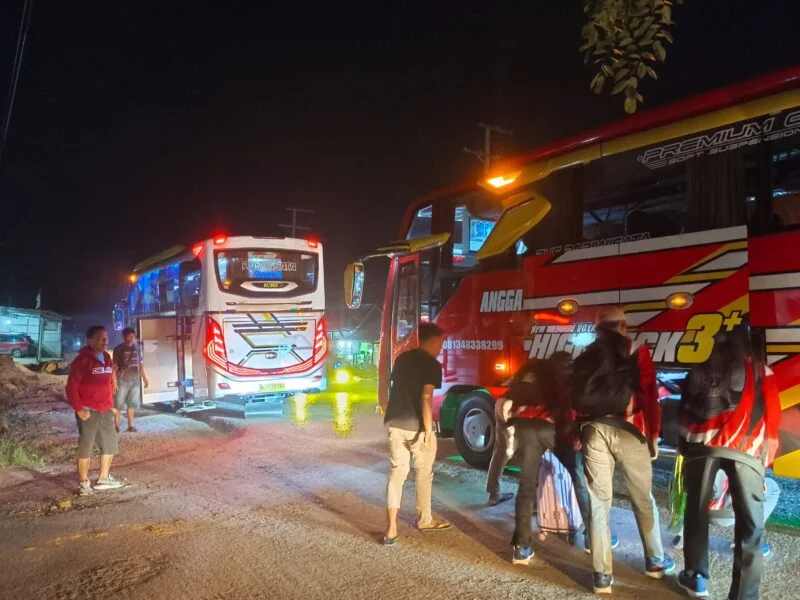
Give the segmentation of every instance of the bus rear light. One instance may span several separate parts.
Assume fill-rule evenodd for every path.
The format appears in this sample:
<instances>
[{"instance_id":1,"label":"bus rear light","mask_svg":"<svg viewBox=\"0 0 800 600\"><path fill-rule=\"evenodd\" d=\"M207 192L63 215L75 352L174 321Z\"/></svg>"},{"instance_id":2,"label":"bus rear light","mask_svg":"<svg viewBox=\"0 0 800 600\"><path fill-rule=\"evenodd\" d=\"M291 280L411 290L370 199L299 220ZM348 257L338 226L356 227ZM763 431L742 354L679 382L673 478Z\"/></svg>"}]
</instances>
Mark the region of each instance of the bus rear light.
<instances>
[{"instance_id":1,"label":"bus rear light","mask_svg":"<svg viewBox=\"0 0 800 600\"><path fill-rule=\"evenodd\" d=\"M206 344L204 348L204 354L209 361L227 371L228 367L227 355L222 327L213 319L210 316L207 320L206 335Z\"/></svg>"},{"instance_id":2,"label":"bus rear light","mask_svg":"<svg viewBox=\"0 0 800 600\"><path fill-rule=\"evenodd\" d=\"M221 245L226 243L228 239L227 236L223 235L217 235L219 236L215 236L213 240L215 245Z\"/></svg>"},{"instance_id":3,"label":"bus rear light","mask_svg":"<svg viewBox=\"0 0 800 600\"><path fill-rule=\"evenodd\" d=\"M317 248L319 244L317 240L315 239L309 239L308 238L307 243L310 248Z\"/></svg>"},{"instance_id":4,"label":"bus rear light","mask_svg":"<svg viewBox=\"0 0 800 600\"><path fill-rule=\"evenodd\" d=\"M204 250L204 244L200 243L196 244L192 247L192 252L195 257L198 258L200 257Z\"/></svg>"},{"instance_id":5,"label":"bus rear light","mask_svg":"<svg viewBox=\"0 0 800 600\"><path fill-rule=\"evenodd\" d=\"M327 331L324 319L321 317L318 322L316 328L314 346L314 356L313 363L318 364L322 362L327 354L328 346Z\"/></svg>"}]
</instances>

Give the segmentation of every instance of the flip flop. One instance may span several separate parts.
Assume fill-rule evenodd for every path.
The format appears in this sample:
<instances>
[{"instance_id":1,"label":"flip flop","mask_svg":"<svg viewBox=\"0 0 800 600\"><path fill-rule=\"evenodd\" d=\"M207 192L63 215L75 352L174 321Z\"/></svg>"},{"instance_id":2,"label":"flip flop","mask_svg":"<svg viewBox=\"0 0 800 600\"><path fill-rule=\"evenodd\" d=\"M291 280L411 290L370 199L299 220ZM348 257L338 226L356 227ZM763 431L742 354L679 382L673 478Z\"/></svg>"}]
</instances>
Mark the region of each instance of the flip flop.
<instances>
[{"instance_id":1,"label":"flip flop","mask_svg":"<svg viewBox=\"0 0 800 600\"><path fill-rule=\"evenodd\" d=\"M399 537L399 535L394 536L396 537L391 538L384 536L382 542L383 546L393 546Z\"/></svg>"},{"instance_id":2,"label":"flip flop","mask_svg":"<svg viewBox=\"0 0 800 600\"><path fill-rule=\"evenodd\" d=\"M511 500L514 496L514 494L510 492L506 492L508 493L503 493L493 499L490 499L487 504L490 506L495 506L504 502Z\"/></svg>"},{"instance_id":3,"label":"flip flop","mask_svg":"<svg viewBox=\"0 0 800 600\"><path fill-rule=\"evenodd\" d=\"M431 525L424 527L419 527L419 530L425 532L437 531L441 531L448 530L452 528L452 524L446 521L432 521Z\"/></svg>"}]
</instances>

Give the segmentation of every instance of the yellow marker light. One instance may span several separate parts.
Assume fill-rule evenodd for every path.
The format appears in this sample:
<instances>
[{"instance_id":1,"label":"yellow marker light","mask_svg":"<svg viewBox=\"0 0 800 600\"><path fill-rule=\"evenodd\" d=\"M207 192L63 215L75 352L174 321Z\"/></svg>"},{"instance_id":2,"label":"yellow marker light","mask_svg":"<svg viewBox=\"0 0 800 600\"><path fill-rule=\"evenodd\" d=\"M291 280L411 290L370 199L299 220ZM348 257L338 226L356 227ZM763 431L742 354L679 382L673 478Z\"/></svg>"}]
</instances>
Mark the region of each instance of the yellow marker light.
<instances>
[{"instance_id":1,"label":"yellow marker light","mask_svg":"<svg viewBox=\"0 0 800 600\"><path fill-rule=\"evenodd\" d=\"M137 282L138 280L138 276L135 274L130 274L128 278L129 282L132 284Z\"/></svg>"},{"instance_id":2,"label":"yellow marker light","mask_svg":"<svg viewBox=\"0 0 800 600\"><path fill-rule=\"evenodd\" d=\"M349 372L343 369L340 369L335 372L334 379L335 383L342 385L349 383L351 378Z\"/></svg>"},{"instance_id":3,"label":"yellow marker light","mask_svg":"<svg viewBox=\"0 0 800 600\"><path fill-rule=\"evenodd\" d=\"M563 315L571 315L576 313L579 307L579 303L575 300L569 299L564 299L559 302L557 306L557 311Z\"/></svg>"},{"instance_id":4,"label":"yellow marker light","mask_svg":"<svg viewBox=\"0 0 800 600\"><path fill-rule=\"evenodd\" d=\"M504 187L511 184L519 177L521 173L520 170L512 173L504 175L494 177L487 179L487 183L493 187L498 188Z\"/></svg>"},{"instance_id":5,"label":"yellow marker light","mask_svg":"<svg viewBox=\"0 0 800 600\"><path fill-rule=\"evenodd\" d=\"M669 308L680 310L688 308L693 304L693 297L691 294L682 292L676 292L667 297L666 302Z\"/></svg>"}]
</instances>

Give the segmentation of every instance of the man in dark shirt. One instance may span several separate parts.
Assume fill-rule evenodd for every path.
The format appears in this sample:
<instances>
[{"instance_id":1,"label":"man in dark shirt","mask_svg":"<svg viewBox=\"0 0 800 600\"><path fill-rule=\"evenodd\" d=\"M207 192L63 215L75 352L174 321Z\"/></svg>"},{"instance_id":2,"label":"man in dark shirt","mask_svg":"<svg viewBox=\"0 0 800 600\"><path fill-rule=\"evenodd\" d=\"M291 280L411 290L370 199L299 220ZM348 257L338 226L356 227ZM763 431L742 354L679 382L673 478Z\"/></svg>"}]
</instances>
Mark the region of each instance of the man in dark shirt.
<instances>
[{"instance_id":1,"label":"man in dark shirt","mask_svg":"<svg viewBox=\"0 0 800 600\"><path fill-rule=\"evenodd\" d=\"M418 329L419 347L397 356L392 372L388 405L380 407L385 411L384 423L388 433L391 466L387 486L387 527L383 545L393 545L398 536L397 527L397 516L401 503L403 485L410 471L410 462L413 457L416 483L417 525L421 531L434 531L448 529L452 526L446 521L433 519L431 510L433 467L436 457L437 445L432 416L432 402L434 389L441 387L442 379L441 365L437 361L444 339L443 331L436 325L429 323L421 323Z\"/></svg>"},{"instance_id":2,"label":"man in dark shirt","mask_svg":"<svg viewBox=\"0 0 800 600\"><path fill-rule=\"evenodd\" d=\"M142 357L136 340L135 331L131 328L126 328L123 332L123 343L114 348L113 355L114 381L116 382L115 407L117 411L115 415L115 428L118 433L120 429L122 409L127 409L128 433L137 431L134 425L135 410L140 407L141 401L140 379L143 379L144 387L148 387L149 382L142 363Z\"/></svg>"}]
</instances>

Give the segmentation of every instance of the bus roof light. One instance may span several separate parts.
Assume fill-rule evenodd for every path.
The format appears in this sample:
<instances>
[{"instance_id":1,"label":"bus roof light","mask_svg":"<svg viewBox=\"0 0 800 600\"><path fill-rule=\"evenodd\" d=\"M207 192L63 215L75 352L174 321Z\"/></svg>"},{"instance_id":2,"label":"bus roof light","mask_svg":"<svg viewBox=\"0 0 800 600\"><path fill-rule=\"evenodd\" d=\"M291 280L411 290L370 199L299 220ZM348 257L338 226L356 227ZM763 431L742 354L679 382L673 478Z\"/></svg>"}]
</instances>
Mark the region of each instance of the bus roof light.
<instances>
[{"instance_id":1,"label":"bus roof light","mask_svg":"<svg viewBox=\"0 0 800 600\"><path fill-rule=\"evenodd\" d=\"M229 238L225 235L216 235L213 240L215 245L221 245L226 243L228 239Z\"/></svg>"},{"instance_id":2,"label":"bus roof light","mask_svg":"<svg viewBox=\"0 0 800 600\"><path fill-rule=\"evenodd\" d=\"M197 243L199 244L195 244L192 248L192 252L195 257L198 258L200 257L204 250L204 245L201 243Z\"/></svg>"},{"instance_id":3,"label":"bus roof light","mask_svg":"<svg viewBox=\"0 0 800 600\"><path fill-rule=\"evenodd\" d=\"M316 239L310 238L312 239L307 239L308 246L311 248L317 248L319 244L319 243Z\"/></svg>"},{"instance_id":4,"label":"bus roof light","mask_svg":"<svg viewBox=\"0 0 800 600\"><path fill-rule=\"evenodd\" d=\"M497 176L487 179L488 184L495 188L501 188L511 184L519 177L521 173L520 170L512 173Z\"/></svg>"}]
</instances>

